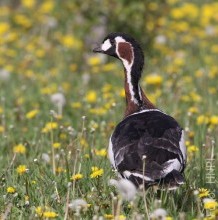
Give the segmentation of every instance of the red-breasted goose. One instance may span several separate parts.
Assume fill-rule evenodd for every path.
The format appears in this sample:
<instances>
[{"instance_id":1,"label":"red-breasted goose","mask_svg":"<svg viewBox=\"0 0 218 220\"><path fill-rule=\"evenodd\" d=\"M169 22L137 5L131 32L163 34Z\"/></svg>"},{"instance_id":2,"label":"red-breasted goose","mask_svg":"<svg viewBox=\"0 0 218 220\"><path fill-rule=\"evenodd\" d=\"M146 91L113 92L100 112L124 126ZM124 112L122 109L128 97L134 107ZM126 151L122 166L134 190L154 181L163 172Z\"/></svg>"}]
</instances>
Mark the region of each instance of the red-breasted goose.
<instances>
[{"instance_id":1,"label":"red-breasted goose","mask_svg":"<svg viewBox=\"0 0 218 220\"><path fill-rule=\"evenodd\" d=\"M121 176L131 181L137 186L144 183L146 188L152 185L160 185L168 188L172 190L185 182L183 174L186 162L186 150L183 130L174 118L157 109L148 99L140 87L139 82L144 64L144 57L143 52L139 44L131 37L123 33L111 33L103 40L102 44L93 50L94 52L106 54L117 58L122 61L124 67L125 77L125 85L126 107L124 119L117 125L111 136L109 146L109 158L111 163Z\"/></svg>"}]
</instances>

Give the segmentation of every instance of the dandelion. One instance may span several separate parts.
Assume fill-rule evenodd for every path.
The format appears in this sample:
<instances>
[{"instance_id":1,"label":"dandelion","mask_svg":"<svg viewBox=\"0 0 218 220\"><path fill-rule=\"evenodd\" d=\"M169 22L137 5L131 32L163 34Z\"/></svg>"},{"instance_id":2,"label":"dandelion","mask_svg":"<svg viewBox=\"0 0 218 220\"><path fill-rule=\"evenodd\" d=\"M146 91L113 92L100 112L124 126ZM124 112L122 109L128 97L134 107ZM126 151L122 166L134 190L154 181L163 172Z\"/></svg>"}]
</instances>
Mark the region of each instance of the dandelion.
<instances>
[{"instance_id":1,"label":"dandelion","mask_svg":"<svg viewBox=\"0 0 218 220\"><path fill-rule=\"evenodd\" d=\"M187 149L189 153L194 153L199 151L199 148L198 147L194 145L192 145L188 146L188 149Z\"/></svg>"},{"instance_id":2,"label":"dandelion","mask_svg":"<svg viewBox=\"0 0 218 220\"><path fill-rule=\"evenodd\" d=\"M51 98L51 102L56 105L58 106L59 105L64 106L66 104L66 100L64 95L61 93L54 93L56 94L52 94L50 98Z\"/></svg>"},{"instance_id":3,"label":"dandelion","mask_svg":"<svg viewBox=\"0 0 218 220\"><path fill-rule=\"evenodd\" d=\"M204 208L205 209L214 209L218 207L218 204L214 199L206 198L204 200L203 198Z\"/></svg>"},{"instance_id":4,"label":"dandelion","mask_svg":"<svg viewBox=\"0 0 218 220\"><path fill-rule=\"evenodd\" d=\"M198 108L193 106L194 107L190 107L188 110L188 112L193 113L198 113Z\"/></svg>"},{"instance_id":5,"label":"dandelion","mask_svg":"<svg viewBox=\"0 0 218 220\"><path fill-rule=\"evenodd\" d=\"M56 93L50 96L51 100L51 101L53 104L57 106L58 110L58 115L62 115L64 105L66 104L66 100L64 95L61 93Z\"/></svg>"},{"instance_id":6,"label":"dandelion","mask_svg":"<svg viewBox=\"0 0 218 220\"><path fill-rule=\"evenodd\" d=\"M157 74L149 74L151 75L147 75L144 79L145 82L149 85L156 85L157 86L162 84L163 80L162 76L161 76Z\"/></svg>"},{"instance_id":7,"label":"dandelion","mask_svg":"<svg viewBox=\"0 0 218 220\"><path fill-rule=\"evenodd\" d=\"M199 198L201 198L209 196L209 190L204 188L200 188L198 189L199 195L198 193Z\"/></svg>"},{"instance_id":8,"label":"dandelion","mask_svg":"<svg viewBox=\"0 0 218 220\"><path fill-rule=\"evenodd\" d=\"M23 6L30 9L34 7L36 2L34 1L36 0L22 0L21 2Z\"/></svg>"},{"instance_id":9,"label":"dandelion","mask_svg":"<svg viewBox=\"0 0 218 220\"><path fill-rule=\"evenodd\" d=\"M88 103L95 103L97 100L97 94L94 90L90 90L87 94L85 98Z\"/></svg>"},{"instance_id":10,"label":"dandelion","mask_svg":"<svg viewBox=\"0 0 218 220\"><path fill-rule=\"evenodd\" d=\"M7 193L8 193L12 194L16 192L16 189L15 188L10 186L10 187L7 188Z\"/></svg>"},{"instance_id":11,"label":"dandelion","mask_svg":"<svg viewBox=\"0 0 218 220\"><path fill-rule=\"evenodd\" d=\"M90 176L92 179L95 178L102 176L104 172L104 170L97 167L93 167L91 168L92 172L90 175Z\"/></svg>"},{"instance_id":12,"label":"dandelion","mask_svg":"<svg viewBox=\"0 0 218 220\"><path fill-rule=\"evenodd\" d=\"M4 69L0 69L0 80L5 81L9 80L11 74L8 70Z\"/></svg>"},{"instance_id":13,"label":"dandelion","mask_svg":"<svg viewBox=\"0 0 218 220\"><path fill-rule=\"evenodd\" d=\"M46 218L55 218L59 215L53 211L46 211L44 212L43 213L43 217Z\"/></svg>"},{"instance_id":14,"label":"dandelion","mask_svg":"<svg viewBox=\"0 0 218 220\"><path fill-rule=\"evenodd\" d=\"M36 116L39 112L39 110L35 109L36 110L32 110L27 113L26 113L25 117L28 119L31 119L36 117Z\"/></svg>"},{"instance_id":15,"label":"dandelion","mask_svg":"<svg viewBox=\"0 0 218 220\"><path fill-rule=\"evenodd\" d=\"M105 149L97 150L96 148L95 153L98 157L99 156L103 157L107 156L107 150Z\"/></svg>"},{"instance_id":16,"label":"dandelion","mask_svg":"<svg viewBox=\"0 0 218 220\"><path fill-rule=\"evenodd\" d=\"M47 122L45 126L42 130L42 133L46 133L58 128L58 124L55 122L48 122L48 124Z\"/></svg>"},{"instance_id":17,"label":"dandelion","mask_svg":"<svg viewBox=\"0 0 218 220\"><path fill-rule=\"evenodd\" d=\"M71 107L75 109L78 109L82 107L82 103L80 102L73 102L72 104L71 102Z\"/></svg>"},{"instance_id":18,"label":"dandelion","mask_svg":"<svg viewBox=\"0 0 218 220\"><path fill-rule=\"evenodd\" d=\"M114 216L111 214L105 214L104 217L106 219L114 219Z\"/></svg>"},{"instance_id":19,"label":"dandelion","mask_svg":"<svg viewBox=\"0 0 218 220\"><path fill-rule=\"evenodd\" d=\"M122 179L117 181L117 180L112 179L109 181L109 185L111 185L115 186L118 190L120 194L124 200L128 200L129 201L134 200L135 197L137 192L135 185L133 183L126 179Z\"/></svg>"},{"instance_id":20,"label":"dandelion","mask_svg":"<svg viewBox=\"0 0 218 220\"><path fill-rule=\"evenodd\" d=\"M23 174L27 172L27 168L26 165L19 165L16 170L18 174L22 175Z\"/></svg>"},{"instance_id":21,"label":"dandelion","mask_svg":"<svg viewBox=\"0 0 218 220\"><path fill-rule=\"evenodd\" d=\"M50 161L50 157L47 153L43 153L42 156L42 160L43 160L47 163L51 162Z\"/></svg>"},{"instance_id":22,"label":"dandelion","mask_svg":"<svg viewBox=\"0 0 218 220\"><path fill-rule=\"evenodd\" d=\"M204 115L201 115L197 117L197 124L200 125L204 124L208 124L209 120L209 118L208 117Z\"/></svg>"},{"instance_id":23,"label":"dandelion","mask_svg":"<svg viewBox=\"0 0 218 220\"><path fill-rule=\"evenodd\" d=\"M43 210L41 206L39 206L35 208L36 215L37 214L40 218L43 214Z\"/></svg>"},{"instance_id":24,"label":"dandelion","mask_svg":"<svg viewBox=\"0 0 218 220\"><path fill-rule=\"evenodd\" d=\"M61 144L59 142L55 142L54 144L53 142L53 148L56 148L54 149L60 148Z\"/></svg>"},{"instance_id":25,"label":"dandelion","mask_svg":"<svg viewBox=\"0 0 218 220\"><path fill-rule=\"evenodd\" d=\"M100 56L93 56L88 59L88 64L91 66L93 66L101 64L101 61Z\"/></svg>"},{"instance_id":26,"label":"dandelion","mask_svg":"<svg viewBox=\"0 0 218 220\"><path fill-rule=\"evenodd\" d=\"M159 208L155 210L154 209L153 214L152 212L150 216L151 218L152 219L166 219L167 213L165 209Z\"/></svg>"},{"instance_id":27,"label":"dandelion","mask_svg":"<svg viewBox=\"0 0 218 220\"><path fill-rule=\"evenodd\" d=\"M57 173L61 173L67 171L65 169L61 167L57 167L56 170Z\"/></svg>"},{"instance_id":28,"label":"dandelion","mask_svg":"<svg viewBox=\"0 0 218 220\"><path fill-rule=\"evenodd\" d=\"M214 115L210 117L210 124L213 125L218 125L218 116Z\"/></svg>"},{"instance_id":29,"label":"dandelion","mask_svg":"<svg viewBox=\"0 0 218 220\"><path fill-rule=\"evenodd\" d=\"M71 177L71 180L79 180L83 178L83 174L79 173L76 174Z\"/></svg>"},{"instance_id":30,"label":"dandelion","mask_svg":"<svg viewBox=\"0 0 218 220\"><path fill-rule=\"evenodd\" d=\"M10 27L8 23L6 22L0 22L0 36L2 36L9 31Z\"/></svg>"},{"instance_id":31,"label":"dandelion","mask_svg":"<svg viewBox=\"0 0 218 220\"><path fill-rule=\"evenodd\" d=\"M6 130L5 129L4 127L0 125L0 133L2 133Z\"/></svg>"},{"instance_id":32,"label":"dandelion","mask_svg":"<svg viewBox=\"0 0 218 220\"><path fill-rule=\"evenodd\" d=\"M74 199L76 200L72 200L70 204L69 202L69 205L68 205L70 209L74 210L72 211L77 211L79 208L79 210L82 209L86 209L87 207L87 202L85 200L81 199Z\"/></svg>"},{"instance_id":33,"label":"dandelion","mask_svg":"<svg viewBox=\"0 0 218 220\"><path fill-rule=\"evenodd\" d=\"M26 148L23 144L19 144L15 146L14 145L13 152L16 153L25 154L26 152Z\"/></svg>"},{"instance_id":34,"label":"dandelion","mask_svg":"<svg viewBox=\"0 0 218 220\"><path fill-rule=\"evenodd\" d=\"M40 11L42 13L48 13L52 11L54 7L54 2L52 0L49 0L45 1L41 4Z\"/></svg>"}]
</instances>

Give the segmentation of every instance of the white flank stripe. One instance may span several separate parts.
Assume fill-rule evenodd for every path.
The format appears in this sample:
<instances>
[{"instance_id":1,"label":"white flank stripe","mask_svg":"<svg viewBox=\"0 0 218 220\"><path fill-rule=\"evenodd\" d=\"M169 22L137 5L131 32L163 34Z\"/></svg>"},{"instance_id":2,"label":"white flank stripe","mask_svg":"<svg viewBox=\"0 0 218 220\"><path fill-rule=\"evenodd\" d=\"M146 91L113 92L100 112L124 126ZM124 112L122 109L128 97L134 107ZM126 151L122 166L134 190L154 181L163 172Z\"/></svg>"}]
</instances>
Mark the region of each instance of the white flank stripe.
<instances>
[{"instance_id":1,"label":"white flank stripe","mask_svg":"<svg viewBox=\"0 0 218 220\"><path fill-rule=\"evenodd\" d=\"M183 158L186 162L186 153L185 138L184 131L182 131L181 139L180 139L179 143L180 149L182 153L183 157Z\"/></svg>"},{"instance_id":2,"label":"white flank stripe","mask_svg":"<svg viewBox=\"0 0 218 220\"><path fill-rule=\"evenodd\" d=\"M147 181L152 181L154 180L150 178L141 174L132 172L126 170L126 171L123 172L123 175L128 178L131 176L129 175L132 175L136 177L138 177Z\"/></svg>"},{"instance_id":3,"label":"white flank stripe","mask_svg":"<svg viewBox=\"0 0 218 220\"><path fill-rule=\"evenodd\" d=\"M133 90L133 86L131 82L131 71L134 59L134 54L133 49L131 45L132 44L129 44L132 49L133 58L130 64L129 64L127 60L123 59L119 54L118 47L119 43L124 42L129 43L127 42L121 37L117 37L115 38L117 47L116 48L116 52L118 56L123 62L123 64L126 70L127 78L127 82L129 86L129 89L131 97L131 101L132 101L136 104L138 105L139 104L137 100L136 98L135 100L135 95Z\"/></svg>"},{"instance_id":4,"label":"white flank stripe","mask_svg":"<svg viewBox=\"0 0 218 220\"><path fill-rule=\"evenodd\" d=\"M102 45L101 48L103 51L106 51L112 46L108 38Z\"/></svg>"},{"instance_id":5,"label":"white flank stripe","mask_svg":"<svg viewBox=\"0 0 218 220\"><path fill-rule=\"evenodd\" d=\"M114 158L113 147L111 139L111 138L110 136L109 142L108 153L109 159L111 164L113 165L114 169L116 169L115 161Z\"/></svg>"},{"instance_id":6,"label":"white flank stripe","mask_svg":"<svg viewBox=\"0 0 218 220\"><path fill-rule=\"evenodd\" d=\"M181 165L179 161L177 160L179 159L172 159L170 160L169 160L165 163L169 164L164 168L163 172L164 170L164 174L165 176L173 170L175 170L180 171L181 167Z\"/></svg>"}]
</instances>

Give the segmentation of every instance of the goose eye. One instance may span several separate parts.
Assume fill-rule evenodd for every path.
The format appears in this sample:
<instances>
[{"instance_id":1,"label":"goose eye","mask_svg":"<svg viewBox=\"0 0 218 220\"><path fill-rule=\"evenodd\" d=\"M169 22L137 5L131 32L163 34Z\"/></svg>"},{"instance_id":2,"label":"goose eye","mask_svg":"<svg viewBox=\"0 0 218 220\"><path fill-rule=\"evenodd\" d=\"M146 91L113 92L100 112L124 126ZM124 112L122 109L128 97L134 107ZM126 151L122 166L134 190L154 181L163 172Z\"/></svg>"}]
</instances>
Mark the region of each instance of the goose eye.
<instances>
[{"instance_id":1,"label":"goose eye","mask_svg":"<svg viewBox=\"0 0 218 220\"><path fill-rule=\"evenodd\" d=\"M116 44L115 43L115 39L110 39L111 46L112 45Z\"/></svg>"}]
</instances>

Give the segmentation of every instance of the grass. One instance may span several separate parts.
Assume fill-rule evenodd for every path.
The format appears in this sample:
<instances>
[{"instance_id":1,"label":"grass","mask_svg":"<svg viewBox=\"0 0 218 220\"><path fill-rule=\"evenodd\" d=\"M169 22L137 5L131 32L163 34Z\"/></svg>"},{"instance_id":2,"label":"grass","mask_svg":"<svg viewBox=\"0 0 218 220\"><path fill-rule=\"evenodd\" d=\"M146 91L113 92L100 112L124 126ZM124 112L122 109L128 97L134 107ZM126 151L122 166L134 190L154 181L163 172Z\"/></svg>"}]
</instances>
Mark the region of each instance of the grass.
<instances>
[{"instance_id":1,"label":"grass","mask_svg":"<svg viewBox=\"0 0 218 220\"><path fill-rule=\"evenodd\" d=\"M161 25L157 30L157 35L151 56L146 56L145 69L141 83L146 93L155 105L176 118L185 129L188 153L188 160L185 172L187 183L175 192L163 191L159 194L152 188L147 191L144 200L142 191L133 202L123 201L115 187L109 185L107 181L118 178L111 168L106 153L109 138L116 124L122 119L125 106L123 94L123 70L121 64L112 58L106 61L102 58L91 53L91 49L73 30L74 20L68 18L66 28L60 20L65 8L59 7L57 2L46 0L47 8L38 3L36 13L34 7L22 5L15 9L10 9L6 4L0 6L1 13L0 22L0 147L0 209L1 219L44 219L48 218L65 219L98 219L102 216L107 219L113 219L115 214L121 219L135 219L140 216L144 219L160 207L166 210L168 219L216 219L214 211L217 205L215 201L204 204L203 198L217 198L217 146L218 118L217 85L218 81L217 50L217 4L212 2L186 5L181 1L169 2L169 14L160 21ZM77 198L81 198L88 203L80 210L72 209ZM57 96L57 92L63 94L66 101L61 115L57 102L63 102L63 97ZM51 19L56 19L57 23L54 27L47 25ZM25 165L24 169L16 170L20 165ZM86 30L80 35L85 38ZM205 188L206 192L204 195L201 188ZM51 96L58 101L51 101ZM148 211L144 208L147 202ZM76 173L83 175L75 177ZM206 16L206 9L210 12Z\"/></svg>"}]
</instances>

